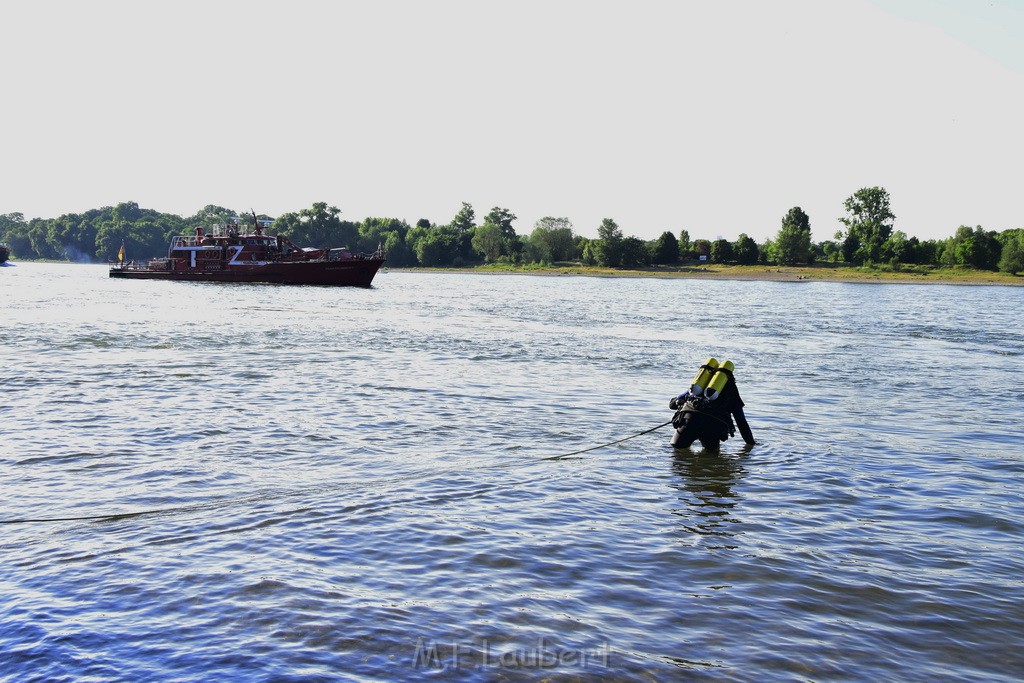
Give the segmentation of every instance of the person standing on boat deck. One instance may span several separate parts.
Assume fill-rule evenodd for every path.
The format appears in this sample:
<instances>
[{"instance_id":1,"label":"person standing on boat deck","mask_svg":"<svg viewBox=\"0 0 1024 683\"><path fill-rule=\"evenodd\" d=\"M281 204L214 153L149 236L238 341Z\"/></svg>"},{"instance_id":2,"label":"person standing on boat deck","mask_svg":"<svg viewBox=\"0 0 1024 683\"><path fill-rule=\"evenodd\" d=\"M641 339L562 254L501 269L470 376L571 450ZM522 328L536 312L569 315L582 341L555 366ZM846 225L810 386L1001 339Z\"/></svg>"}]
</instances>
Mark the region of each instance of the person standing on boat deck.
<instances>
[{"instance_id":1,"label":"person standing on boat deck","mask_svg":"<svg viewBox=\"0 0 1024 683\"><path fill-rule=\"evenodd\" d=\"M743 410L744 404L732 372L732 363L725 361L720 368L717 363L711 364L714 359L709 359L709 363L703 366L690 390L671 399L669 408L677 411L672 422L676 430L672 440L672 447L687 448L698 439L705 449L717 449L720 444L735 434L735 427L739 428L741 436L748 445L753 445L755 441ZM719 373L724 379L724 384L717 386L718 382ZM703 382L707 389L700 385L700 379L706 371ZM712 386L707 386L713 372Z\"/></svg>"}]
</instances>

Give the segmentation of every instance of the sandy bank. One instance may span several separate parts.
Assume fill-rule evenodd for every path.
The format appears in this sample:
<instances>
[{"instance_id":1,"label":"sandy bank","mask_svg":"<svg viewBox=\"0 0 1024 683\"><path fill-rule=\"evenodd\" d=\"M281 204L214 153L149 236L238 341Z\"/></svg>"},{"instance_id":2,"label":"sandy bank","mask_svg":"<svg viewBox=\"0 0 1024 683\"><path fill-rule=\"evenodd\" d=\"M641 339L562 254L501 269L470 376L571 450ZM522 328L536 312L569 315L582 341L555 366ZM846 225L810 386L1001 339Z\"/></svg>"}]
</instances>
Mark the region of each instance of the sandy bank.
<instances>
[{"instance_id":1,"label":"sandy bank","mask_svg":"<svg viewBox=\"0 0 1024 683\"><path fill-rule=\"evenodd\" d=\"M517 268L487 266L472 268L414 268L392 269L398 272L437 273L452 272L479 274L512 274L554 276L689 278L694 279L767 281L806 283L817 281L857 283L975 285L1024 286L1024 277L995 272L944 268L932 270L899 272L864 270L854 268L820 266L804 267L730 266L708 265L704 266L656 267L632 270L625 270L584 266Z\"/></svg>"}]
</instances>

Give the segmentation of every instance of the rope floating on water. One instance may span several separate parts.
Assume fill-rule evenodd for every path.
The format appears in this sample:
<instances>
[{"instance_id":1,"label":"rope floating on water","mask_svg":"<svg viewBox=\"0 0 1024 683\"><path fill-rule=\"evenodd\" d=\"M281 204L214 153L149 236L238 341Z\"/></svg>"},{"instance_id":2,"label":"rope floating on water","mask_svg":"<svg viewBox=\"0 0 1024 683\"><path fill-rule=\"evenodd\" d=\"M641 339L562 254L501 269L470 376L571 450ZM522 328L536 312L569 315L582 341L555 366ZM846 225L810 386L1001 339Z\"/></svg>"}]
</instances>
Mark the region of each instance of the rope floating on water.
<instances>
[{"instance_id":1,"label":"rope floating on water","mask_svg":"<svg viewBox=\"0 0 1024 683\"><path fill-rule=\"evenodd\" d=\"M543 458L540 460L556 460L588 452L616 444L653 432L666 426L672 424L672 420L669 421L652 428L632 435L624 438L569 453Z\"/></svg>"},{"instance_id":2,"label":"rope floating on water","mask_svg":"<svg viewBox=\"0 0 1024 683\"><path fill-rule=\"evenodd\" d=\"M112 513L99 515L90 515L46 518L28 518L0 520L0 524L12 525L17 524L53 522L67 522L82 521L113 520L173 512L178 511L172 507L171 509L162 509L131 512Z\"/></svg>"},{"instance_id":3,"label":"rope floating on water","mask_svg":"<svg viewBox=\"0 0 1024 683\"><path fill-rule=\"evenodd\" d=\"M162 509L91 515L41 518L0 519L0 525L8 525L38 523L75 522L92 521L110 521L166 513L178 512L182 508L165 508ZM572 452L538 459L541 461L558 460L585 453L621 443L653 432L671 424L671 420L651 428L626 437Z\"/></svg>"}]
</instances>

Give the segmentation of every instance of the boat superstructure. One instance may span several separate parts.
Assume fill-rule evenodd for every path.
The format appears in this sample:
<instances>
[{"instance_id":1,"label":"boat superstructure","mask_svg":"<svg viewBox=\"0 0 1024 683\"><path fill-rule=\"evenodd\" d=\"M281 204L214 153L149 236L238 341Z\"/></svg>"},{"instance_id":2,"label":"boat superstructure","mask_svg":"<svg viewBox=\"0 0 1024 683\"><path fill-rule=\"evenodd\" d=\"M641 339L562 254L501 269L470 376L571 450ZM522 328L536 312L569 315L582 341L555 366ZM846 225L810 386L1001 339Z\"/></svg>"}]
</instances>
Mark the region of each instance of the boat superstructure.
<instances>
[{"instance_id":1,"label":"boat superstructure","mask_svg":"<svg viewBox=\"0 0 1024 683\"><path fill-rule=\"evenodd\" d=\"M265 282L269 283L356 286L370 287L375 274L386 259L380 247L374 254L357 253L344 248L311 249L299 247L286 237L264 234L272 221L254 219L251 226L244 226L238 221L213 226L208 233L201 227L196 228L194 235L180 235L171 237L167 257L137 262L124 260L123 246L117 262L111 264L109 275L113 278L151 279L213 282Z\"/></svg>"}]
</instances>

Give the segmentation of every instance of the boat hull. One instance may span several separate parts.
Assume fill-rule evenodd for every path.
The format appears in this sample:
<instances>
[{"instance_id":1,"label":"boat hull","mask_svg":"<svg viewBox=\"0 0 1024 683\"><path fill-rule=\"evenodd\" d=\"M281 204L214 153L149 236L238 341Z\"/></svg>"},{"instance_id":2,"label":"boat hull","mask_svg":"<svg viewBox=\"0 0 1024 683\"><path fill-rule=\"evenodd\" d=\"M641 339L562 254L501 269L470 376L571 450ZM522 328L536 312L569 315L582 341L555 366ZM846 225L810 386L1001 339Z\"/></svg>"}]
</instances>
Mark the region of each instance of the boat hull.
<instances>
[{"instance_id":1,"label":"boat hull","mask_svg":"<svg viewBox=\"0 0 1024 683\"><path fill-rule=\"evenodd\" d=\"M373 279L385 259L369 258L338 261L315 261L281 262L261 264L230 265L217 269L162 270L143 266L117 264L111 267L109 274L110 278L226 283L266 283L279 284L370 287Z\"/></svg>"}]
</instances>

